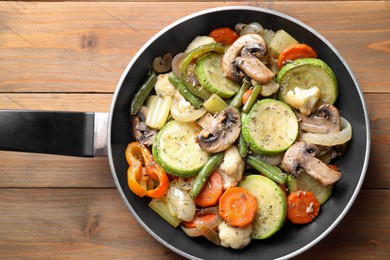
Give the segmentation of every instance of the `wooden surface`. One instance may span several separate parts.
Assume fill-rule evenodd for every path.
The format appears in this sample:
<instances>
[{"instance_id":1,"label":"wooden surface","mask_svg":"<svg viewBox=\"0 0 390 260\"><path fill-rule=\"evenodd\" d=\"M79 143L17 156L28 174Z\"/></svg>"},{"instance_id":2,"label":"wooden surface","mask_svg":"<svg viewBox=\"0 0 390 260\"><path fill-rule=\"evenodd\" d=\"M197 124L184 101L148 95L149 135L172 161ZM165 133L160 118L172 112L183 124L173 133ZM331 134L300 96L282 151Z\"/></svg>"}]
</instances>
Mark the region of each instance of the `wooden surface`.
<instances>
[{"instance_id":1,"label":"wooden surface","mask_svg":"<svg viewBox=\"0 0 390 260\"><path fill-rule=\"evenodd\" d=\"M371 123L372 139L371 159L363 187L355 203L348 214L329 236L295 259L390 259L390 53L390 3L382 1L254 2L94 2L8 2L0 2L0 109L31 109L108 112L113 92L122 73L130 59L147 40L165 26L177 19L193 12L212 7L228 5L249 5L269 8L286 13L308 24L332 42L352 68L365 95ZM124 259L182 259L178 255L163 247L139 226L122 202L112 180L107 158L79 158L49 155L8 152L0 151L0 258L19 259L23 258Z\"/></svg>"}]
</instances>

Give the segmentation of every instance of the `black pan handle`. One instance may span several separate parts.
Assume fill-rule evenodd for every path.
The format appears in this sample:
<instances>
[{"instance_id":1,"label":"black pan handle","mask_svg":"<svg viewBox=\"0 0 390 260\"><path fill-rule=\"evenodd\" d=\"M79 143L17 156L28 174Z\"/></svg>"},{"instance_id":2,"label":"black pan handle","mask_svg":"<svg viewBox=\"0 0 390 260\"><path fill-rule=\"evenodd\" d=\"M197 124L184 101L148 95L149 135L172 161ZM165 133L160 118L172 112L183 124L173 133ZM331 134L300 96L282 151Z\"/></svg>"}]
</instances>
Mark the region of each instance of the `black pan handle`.
<instances>
[{"instance_id":1,"label":"black pan handle","mask_svg":"<svg viewBox=\"0 0 390 260\"><path fill-rule=\"evenodd\" d=\"M66 112L46 111L3 110L0 110L0 150L40 153L89 157L107 155L107 125L108 113L103 113Z\"/></svg>"}]
</instances>

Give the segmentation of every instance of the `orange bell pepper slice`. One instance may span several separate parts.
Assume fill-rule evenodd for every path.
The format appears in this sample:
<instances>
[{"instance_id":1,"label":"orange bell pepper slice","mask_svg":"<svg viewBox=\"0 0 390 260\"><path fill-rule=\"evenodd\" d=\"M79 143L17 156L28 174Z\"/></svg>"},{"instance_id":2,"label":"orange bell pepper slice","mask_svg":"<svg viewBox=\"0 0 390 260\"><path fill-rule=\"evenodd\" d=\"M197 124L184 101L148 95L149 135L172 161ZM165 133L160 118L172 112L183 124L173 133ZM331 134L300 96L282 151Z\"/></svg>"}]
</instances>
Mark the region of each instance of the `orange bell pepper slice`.
<instances>
[{"instance_id":1,"label":"orange bell pepper slice","mask_svg":"<svg viewBox=\"0 0 390 260\"><path fill-rule=\"evenodd\" d=\"M131 191L135 193L137 196L142 197L146 196L154 198L159 198L165 195L168 189L169 181L168 175L166 173L159 165L157 165L153 157L149 151L146 146L138 142L132 142L127 146L125 154L126 154L126 159L129 165L128 171L127 173L128 185Z\"/></svg>"}]
</instances>

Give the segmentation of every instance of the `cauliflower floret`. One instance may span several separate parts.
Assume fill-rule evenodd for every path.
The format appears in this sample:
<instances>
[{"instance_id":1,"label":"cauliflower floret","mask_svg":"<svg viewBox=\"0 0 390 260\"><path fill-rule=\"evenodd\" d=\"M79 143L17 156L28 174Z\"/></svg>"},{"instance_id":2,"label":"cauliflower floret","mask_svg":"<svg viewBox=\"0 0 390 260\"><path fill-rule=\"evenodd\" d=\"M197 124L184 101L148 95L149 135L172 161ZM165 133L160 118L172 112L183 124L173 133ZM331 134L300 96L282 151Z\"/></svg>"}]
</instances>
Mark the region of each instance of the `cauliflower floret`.
<instances>
[{"instance_id":1,"label":"cauliflower floret","mask_svg":"<svg viewBox=\"0 0 390 260\"><path fill-rule=\"evenodd\" d=\"M203 45L204 45L212 43L216 43L216 42L212 37L206 36L198 36L190 43L185 51L185 53L187 53L194 49Z\"/></svg>"},{"instance_id":2,"label":"cauliflower floret","mask_svg":"<svg viewBox=\"0 0 390 260\"><path fill-rule=\"evenodd\" d=\"M227 149L224 153L224 157L222 163L219 165L218 170L220 173L222 177L224 185L224 189L226 189L230 187L235 187L242 178L243 173L245 169L245 163L241 156L240 155L237 146L233 145Z\"/></svg>"},{"instance_id":3,"label":"cauliflower floret","mask_svg":"<svg viewBox=\"0 0 390 260\"><path fill-rule=\"evenodd\" d=\"M218 227L219 231L219 237L221 240L221 245L224 247L230 247L234 249L241 249L248 245L250 243L253 230L252 223L247 226L242 228L234 227L229 226L226 222L222 222Z\"/></svg>"},{"instance_id":4,"label":"cauliflower floret","mask_svg":"<svg viewBox=\"0 0 390 260\"><path fill-rule=\"evenodd\" d=\"M292 90L288 91L286 95L286 102L293 107L299 110L301 114L308 115L310 115L315 106L316 102L319 100L320 96L320 90L318 87L314 86L308 89L303 89L296 87Z\"/></svg>"},{"instance_id":5,"label":"cauliflower floret","mask_svg":"<svg viewBox=\"0 0 390 260\"><path fill-rule=\"evenodd\" d=\"M169 81L168 76L170 75L166 74L160 74L157 76L157 80L155 86L155 90L157 95L162 96L168 96L166 95L172 96L176 93L176 89Z\"/></svg>"}]
</instances>

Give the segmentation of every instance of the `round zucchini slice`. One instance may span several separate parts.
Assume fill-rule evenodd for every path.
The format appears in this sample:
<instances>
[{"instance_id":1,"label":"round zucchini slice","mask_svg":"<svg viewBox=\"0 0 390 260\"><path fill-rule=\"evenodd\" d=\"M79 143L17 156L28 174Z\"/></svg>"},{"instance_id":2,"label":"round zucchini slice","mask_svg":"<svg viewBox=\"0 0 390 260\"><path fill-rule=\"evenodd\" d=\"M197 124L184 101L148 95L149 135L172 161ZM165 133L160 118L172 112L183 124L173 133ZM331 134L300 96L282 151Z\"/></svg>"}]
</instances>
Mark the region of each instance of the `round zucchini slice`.
<instances>
[{"instance_id":1,"label":"round zucchini slice","mask_svg":"<svg viewBox=\"0 0 390 260\"><path fill-rule=\"evenodd\" d=\"M336 76L330 67L322 60L315 58L301 58L287 64L281 68L277 76L277 81L280 85L279 95L279 99L285 102L287 93L297 87L303 89L308 89L315 86L320 89L320 95L319 102L332 104L336 101L338 94L338 86Z\"/></svg>"},{"instance_id":2,"label":"round zucchini slice","mask_svg":"<svg viewBox=\"0 0 390 260\"><path fill-rule=\"evenodd\" d=\"M152 150L154 159L166 172L176 176L185 177L190 177L196 175L207 161L209 157L208 153L202 150L196 141L196 137L200 131L199 127L194 123L180 123L176 121L171 121L164 126L157 134Z\"/></svg>"},{"instance_id":3,"label":"round zucchini slice","mask_svg":"<svg viewBox=\"0 0 390 260\"><path fill-rule=\"evenodd\" d=\"M270 237L275 233L283 226L287 212L287 204L285 195L281 188L273 181L266 177L259 175L249 175L237 184L251 193L257 198L258 204L257 214L252 224L254 230L252 234L252 239L264 239Z\"/></svg>"},{"instance_id":4,"label":"round zucchini slice","mask_svg":"<svg viewBox=\"0 0 390 260\"><path fill-rule=\"evenodd\" d=\"M195 72L201 86L208 90L209 92L214 93L223 98L230 98L239 90L240 86L236 83L225 77L222 69L222 54L214 53L206 55L199 59L196 65Z\"/></svg>"},{"instance_id":5,"label":"round zucchini slice","mask_svg":"<svg viewBox=\"0 0 390 260\"><path fill-rule=\"evenodd\" d=\"M297 137L299 127L296 115L288 105L280 101L271 99L264 99L256 102L248 114L243 114L242 123L242 134L249 147L253 152L261 154L276 154L285 151L293 144Z\"/></svg>"}]
</instances>

